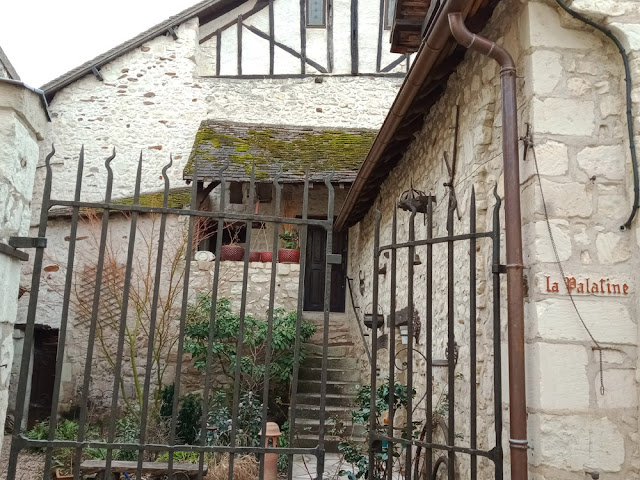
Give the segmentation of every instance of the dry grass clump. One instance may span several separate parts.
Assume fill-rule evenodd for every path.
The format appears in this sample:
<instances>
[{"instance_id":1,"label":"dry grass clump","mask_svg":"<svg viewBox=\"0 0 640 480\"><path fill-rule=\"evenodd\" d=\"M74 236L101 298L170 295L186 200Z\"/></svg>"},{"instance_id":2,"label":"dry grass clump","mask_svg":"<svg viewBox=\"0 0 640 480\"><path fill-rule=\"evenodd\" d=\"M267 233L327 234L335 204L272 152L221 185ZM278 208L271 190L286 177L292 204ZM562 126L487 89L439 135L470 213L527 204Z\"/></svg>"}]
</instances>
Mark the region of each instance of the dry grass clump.
<instances>
[{"instance_id":1,"label":"dry grass clump","mask_svg":"<svg viewBox=\"0 0 640 480\"><path fill-rule=\"evenodd\" d=\"M254 480L258 478L259 474L259 465L255 457L251 455L235 456L233 467L233 480ZM229 455L227 454L214 463L212 462L209 466L205 480L228 480L229 464Z\"/></svg>"}]
</instances>

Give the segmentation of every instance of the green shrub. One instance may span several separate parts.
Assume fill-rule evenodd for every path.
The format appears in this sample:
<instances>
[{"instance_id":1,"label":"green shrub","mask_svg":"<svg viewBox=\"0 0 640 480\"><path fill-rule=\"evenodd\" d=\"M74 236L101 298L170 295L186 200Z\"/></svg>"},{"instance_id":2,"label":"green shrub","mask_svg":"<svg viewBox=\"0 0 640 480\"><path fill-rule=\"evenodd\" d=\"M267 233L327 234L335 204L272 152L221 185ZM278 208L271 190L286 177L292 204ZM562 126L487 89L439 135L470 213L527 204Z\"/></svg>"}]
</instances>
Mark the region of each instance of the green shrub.
<instances>
[{"instance_id":1,"label":"green shrub","mask_svg":"<svg viewBox=\"0 0 640 480\"><path fill-rule=\"evenodd\" d=\"M236 418L236 445L241 446L248 446L255 447L260 445L260 433L262 418L262 402L251 391L241 394L238 406L238 414ZM231 444L232 416L231 400L224 392L218 392L212 403L208 417L208 424L211 428L207 433L207 444L217 446Z\"/></svg>"},{"instance_id":2,"label":"green shrub","mask_svg":"<svg viewBox=\"0 0 640 480\"><path fill-rule=\"evenodd\" d=\"M293 372L296 336L297 312L287 312L283 309L275 309L272 327L272 347L269 378L272 389L282 393L288 391L289 382ZM265 368L266 340L268 329L268 321L247 315L244 321L244 344L242 358L240 362L242 391L261 392L264 384ZM233 380L235 376L237 357L236 349L240 325L240 317L232 312L229 301L221 298L216 304L213 346L212 351L216 364L221 366L223 373ZM185 332L186 337L184 350L192 355L195 368L204 372L206 364L210 325L211 296L200 295L195 303L189 306L188 320ZM316 327L309 322L301 321L300 338L303 343L315 333ZM301 344L300 353L300 362L305 358L305 347Z\"/></svg>"},{"instance_id":3,"label":"green shrub","mask_svg":"<svg viewBox=\"0 0 640 480\"><path fill-rule=\"evenodd\" d=\"M159 413L161 417L166 419L171 417L173 412L173 404L175 392L175 384L171 384L169 385L165 385L161 390L161 401Z\"/></svg>"},{"instance_id":4,"label":"green shrub","mask_svg":"<svg viewBox=\"0 0 640 480\"><path fill-rule=\"evenodd\" d=\"M202 415L202 401L199 396L192 394L187 394L178 413L176 434L179 441L185 444L194 444L199 436L198 433L200 430Z\"/></svg>"}]
</instances>

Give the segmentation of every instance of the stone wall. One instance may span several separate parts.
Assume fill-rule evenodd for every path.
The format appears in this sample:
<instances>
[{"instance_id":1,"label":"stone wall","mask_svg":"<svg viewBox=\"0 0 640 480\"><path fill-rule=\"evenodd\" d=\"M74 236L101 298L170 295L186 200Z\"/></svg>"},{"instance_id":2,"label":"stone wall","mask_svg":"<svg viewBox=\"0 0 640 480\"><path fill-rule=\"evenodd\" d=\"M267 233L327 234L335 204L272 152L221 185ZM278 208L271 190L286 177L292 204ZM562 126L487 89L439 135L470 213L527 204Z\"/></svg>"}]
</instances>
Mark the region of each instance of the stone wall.
<instances>
[{"instance_id":1,"label":"stone wall","mask_svg":"<svg viewBox=\"0 0 640 480\"><path fill-rule=\"evenodd\" d=\"M28 236L34 177L39 154L38 145L48 125L45 113L38 95L24 87L5 83L0 80L0 157L2 161L0 165L0 242L6 244L10 236ZM12 362L14 353L13 345L14 325L16 318L19 293L21 264L17 258L0 253L0 289L2 296L0 303L0 389L0 439L2 438L8 402L8 394Z\"/></svg>"},{"instance_id":2,"label":"stone wall","mask_svg":"<svg viewBox=\"0 0 640 480\"><path fill-rule=\"evenodd\" d=\"M191 19L177 29L178 41L166 36L159 37L101 67L102 83L90 74L57 92L51 103L52 129L43 144L55 143L58 152L54 164L54 196L69 196L75 181L75 167L80 148L84 144L86 154L84 195L88 198L104 198L104 160L115 146L117 154L113 164L115 174L114 198L129 196L133 188L137 159L142 151L143 159L142 191L153 191L161 183L160 172L172 153L174 162L169 174L174 186L183 185L182 170L191 150L199 124L204 119L224 120L262 124L279 124L361 128L376 128L380 126L401 82L398 78L380 77L352 77L324 75L317 83L313 77L299 78L233 79L198 76L200 30L197 19ZM38 175L40 186L44 177Z\"/></svg>"},{"instance_id":3,"label":"stone wall","mask_svg":"<svg viewBox=\"0 0 640 480\"><path fill-rule=\"evenodd\" d=\"M521 165L525 275L528 287L525 307L527 380L529 415L530 472L539 479L582 479L588 471L606 473L607 478L632 478L638 475L637 302L637 231L619 229L630 212L632 189L624 110L624 75L619 54L609 39L565 15L554 4L502 2L482 34L505 46L516 59L518 71L519 134L524 135L530 122L554 241L566 275L575 278L574 302L594 337L602 347L605 393L600 395L599 354L578 318L564 288L548 232L531 149ZM374 206L382 212L381 245L390 242L391 216L397 196L412 185L436 196L434 236L445 234L448 175L441 156L451 152L456 103L461 109L458 168L455 189L462 221L454 220L455 232L467 231L471 186L475 186L480 230L491 229L494 186L503 197L500 96L498 70L494 62L470 51L447 85L447 91L430 112L421 133L383 185ZM468 311L468 246L461 244L455 248L456 340L460 347L456 381L456 424L457 443L468 444L469 321L477 321L479 438L481 448L492 447L491 368L491 248L479 241L477 279L478 309L475 315ZM361 304L371 301L373 228L374 215L371 211L364 220L350 230L351 277L364 275L365 291ZM446 247L434 246L434 359L443 358L446 341ZM417 348L425 354L425 249L417 248L423 264L415 266L415 303L424 327ZM506 334L506 294L502 280L503 387L505 434L503 445L508 463L508 380ZM398 256L398 309L406 306L407 251ZM621 294L580 294L578 288L588 280L608 289L607 282L618 284ZM390 275L379 275L382 309L389 314ZM437 406L447 373L435 368L433 404ZM416 355L418 397L424 392L424 361ZM408 213L398 211L399 241L407 239ZM425 238L426 229L419 215L416 222L416 238ZM463 477L469 463L459 455L459 468ZM551 283L558 282L558 292L547 291L547 275ZM622 4L609 3L607 8L623 9ZM637 5L623 4L637 14ZM481 475L490 475L483 466Z\"/></svg>"}]
</instances>

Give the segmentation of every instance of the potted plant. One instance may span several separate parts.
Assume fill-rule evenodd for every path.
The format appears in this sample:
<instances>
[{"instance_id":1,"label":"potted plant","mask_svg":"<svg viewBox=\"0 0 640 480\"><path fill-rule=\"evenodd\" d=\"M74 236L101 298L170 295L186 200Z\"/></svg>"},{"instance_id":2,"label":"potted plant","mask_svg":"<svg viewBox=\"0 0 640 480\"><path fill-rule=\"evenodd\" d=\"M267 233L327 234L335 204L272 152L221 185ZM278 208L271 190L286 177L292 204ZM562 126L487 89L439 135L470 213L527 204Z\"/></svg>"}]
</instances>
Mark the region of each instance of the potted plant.
<instances>
[{"instance_id":1,"label":"potted plant","mask_svg":"<svg viewBox=\"0 0 640 480\"><path fill-rule=\"evenodd\" d=\"M239 243L239 237L240 229L232 225L228 228L231 236L231 242L226 245L222 245L220 255L220 261L242 261L244 257L245 250L243 246Z\"/></svg>"},{"instance_id":2,"label":"potted plant","mask_svg":"<svg viewBox=\"0 0 640 480\"><path fill-rule=\"evenodd\" d=\"M291 230L286 230L281 234L279 236L283 243L284 248L278 249L278 261L281 263L299 263L300 259L300 253L298 241L298 231L293 229Z\"/></svg>"}]
</instances>

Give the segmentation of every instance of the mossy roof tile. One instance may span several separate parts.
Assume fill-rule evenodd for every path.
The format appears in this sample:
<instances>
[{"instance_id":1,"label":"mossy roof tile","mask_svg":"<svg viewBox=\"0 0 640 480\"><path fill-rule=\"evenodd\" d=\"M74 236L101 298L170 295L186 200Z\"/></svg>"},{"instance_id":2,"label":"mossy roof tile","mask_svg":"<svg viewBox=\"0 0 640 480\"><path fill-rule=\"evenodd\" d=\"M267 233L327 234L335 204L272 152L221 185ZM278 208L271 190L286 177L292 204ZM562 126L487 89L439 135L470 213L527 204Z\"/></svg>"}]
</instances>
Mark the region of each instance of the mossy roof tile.
<instances>
[{"instance_id":1,"label":"mossy roof tile","mask_svg":"<svg viewBox=\"0 0 640 480\"><path fill-rule=\"evenodd\" d=\"M257 125L207 120L202 122L198 130L192 151L183 173L186 180L192 180L196 162L198 166L197 176L200 181L218 181L218 170L229 162L224 174L225 180L245 182L249 181L252 168L255 164L256 181L270 181L281 170L281 183L303 183L305 171L309 170L311 182L323 182L329 171L334 173L332 181L336 183L352 183L376 136L376 131L292 126Z\"/></svg>"}]
</instances>

